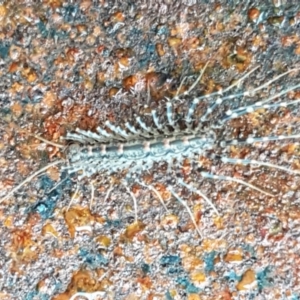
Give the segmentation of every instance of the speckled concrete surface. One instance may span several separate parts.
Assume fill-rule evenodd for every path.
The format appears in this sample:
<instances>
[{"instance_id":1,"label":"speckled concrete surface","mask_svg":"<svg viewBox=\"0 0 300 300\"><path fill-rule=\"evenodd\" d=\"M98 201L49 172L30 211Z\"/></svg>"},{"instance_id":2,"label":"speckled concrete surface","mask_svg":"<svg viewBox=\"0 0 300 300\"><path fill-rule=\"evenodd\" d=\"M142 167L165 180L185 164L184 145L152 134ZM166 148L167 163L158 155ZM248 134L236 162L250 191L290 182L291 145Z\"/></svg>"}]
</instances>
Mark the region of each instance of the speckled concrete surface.
<instances>
[{"instance_id":1,"label":"speckled concrete surface","mask_svg":"<svg viewBox=\"0 0 300 300\"><path fill-rule=\"evenodd\" d=\"M68 176L59 165L50 168L8 197L4 198L14 187L40 168L65 157L65 151L54 143L64 144L63 136L77 128L93 131L107 120L120 126L127 121L134 122L137 114L148 120L152 108L165 117L166 97L171 98L189 88L207 63L207 68L201 80L190 95L173 104L178 118L188 109L194 97L225 89L255 67L260 67L229 93L236 94L258 87L288 70L300 68L300 7L298 1L202 1L198 0L172 1L94 1L31 0L25 1L0 1L0 198L2 197L0 213L0 299L53 299L57 300L68 299L190 299L300 299L299 251L300 243L299 174L299 138L278 141L214 148L207 153L185 160L180 166L176 161L170 174L164 162L157 164L138 179L155 187L168 209L166 213L155 192L132 182L128 187L138 200L138 222L134 221L132 198L120 181L126 174L101 174L79 181L77 176ZM258 110L226 123L218 132L218 141L254 136L291 135L300 133L299 104L286 107ZM299 71L295 70L251 96L230 98L210 116L209 122L215 124L223 112L256 102L299 84ZM248 158L270 162L294 171L287 171L254 165L225 164L218 158L223 155L234 158ZM201 170L245 181L275 195L271 196L250 189L236 182L201 178ZM190 182L212 200L220 216L202 198L179 185L176 176ZM200 238L188 213L169 191L171 186L187 203L204 237ZM300 89L296 88L272 102L288 102L300 99ZM198 109L208 108L205 100ZM41 136L53 144L42 141L35 136ZM180 86L185 75L187 80Z\"/></svg>"}]
</instances>

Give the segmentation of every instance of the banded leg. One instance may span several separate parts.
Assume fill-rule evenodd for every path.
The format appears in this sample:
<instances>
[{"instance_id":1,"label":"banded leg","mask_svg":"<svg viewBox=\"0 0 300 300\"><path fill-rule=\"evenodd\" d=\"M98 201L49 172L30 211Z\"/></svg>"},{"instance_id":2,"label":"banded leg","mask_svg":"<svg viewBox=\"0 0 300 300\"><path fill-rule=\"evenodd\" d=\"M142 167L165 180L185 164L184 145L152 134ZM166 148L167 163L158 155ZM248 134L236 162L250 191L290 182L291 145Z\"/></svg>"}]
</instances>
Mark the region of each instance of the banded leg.
<instances>
[{"instance_id":1,"label":"banded leg","mask_svg":"<svg viewBox=\"0 0 300 300\"><path fill-rule=\"evenodd\" d=\"M151 128L149 127L142 121L140 116L139 115L136 119L141 128L148 132L151 132Z\"/></svg>"},{"instance_id":2,"label":"banded leg","mask_svg":"<svg viewBox=\"0 0 300 300\"><path fill-rule=\"evenodd\" d=\"M229 141L224 141L220 143L221 148L222 147L225 147L229 145L236 145L253 144L257 142L279 141L281 140L292 139L298 139L300 138L300 134L293 134L295 135L291 135L287 136L285 135L273 136L255 137L248 137L248 138L244 140L240 140L236 139Z\"/></svg>"},{"instance_id":3,"label":"banded leg","mask_svg":"<svg viewBox=\"0 0 300 300\"><path fill-rule=\"evenodd\" d=\"M195 98L190 108L186 117L186 122L189 123L192 121L191 117L193 114L195 110L196 105L202 100L204 99L208 99L213 97L216 96L218 97L216 101L211 105L210 105L205 113L199 120L203 122L207 120L207 116L213 112L216 107L221 105L225 99L237 97L241 95L245 95L245 93L235 94L231 95L227 97L223 97L224 94L236 86L256 70L258 69L258 66L257 66L244 75L244 76L235 82L224 90L221 90L217 92L212 93L208 95L205 95Z\"/></svg>"},{"instance_id":4,"label":"banded leg","mask_svg":"<svg viewBox=\"0 0 300 300\"><path fill-rule=\"evenodd\" d=\"M169 100L166 104L167 112L167 118L169 125L171 125L173 128L175 125L175 121L173 119L172 105L170 101Z\"/></svg>"},{"instance_id":5,"label":"banded leg","mask_svg":"<svg viewBox=\"0 0 300 300\"><path fill-rule=\"evenodd\" d=\"M69 131L64 139L67 140L69 140L77 142L84 144L85 143L92 143L93 141L92 139L84 135L79 133L80 134L76 133L71 133Z\"/></svg>"},{"instance_id":6,"label":"banded leg","mask_svg":"<svg viewBox=\"0 0 300 300\"><path fill-rule=\"evenodd\" d=\"M270 97L265 100L257 102L251 105L247 106L240 107L234 110L228 110L224 113L228 116L222 119L222 123L223 123L229 120L239 117L248 113L251 113L258 109L263 108L269 108L273 106L265 105L269 102L294 90L300 87L300 83L286 90L280 92ZM284 107L298 103L298 99L289 103L290 102L273 103L274 107L279 106L277 107L284 106Z\"/></svg>"},{"instance_id":7,"label":"banded leg","mask_svg":"<svg viewBox=\"0 0 300 300\"><path fill-rule=\"evenodd\" d=\"M192 117L195 111L195 109L197 105L199 102L199 100L198 99L194 99L191 105L185 118L185 122L188 124L192 122L193 122L193 118Z\"/></svg>"},{"instance_id":8,"label":"banded leg","mask_svg":"<svg viewBox=\"0 0 300 300\"><path fill-rule=\"evenodd\" d=\"M83 136L89 139L89 142L94 143L92 142L96 141L101 143L109 141L108 140L108 138L110 138L113 136L110 134L105 130L99 127L98 126L97 130L101 135L98 134L94 132L89 131L81 130L77 128L76 131L77 132L81 134Z\"/></svg>"},{"instance_id":9,"label":"banded leg","mask_svg":"<svg viewBox=\"0 0 300 300\"><path fill-rule=\"evenodd\" d=\"M35 172L31 175L29 176L17 186L11 190L8 194L0 199L0 203L7 199L11 196L22 187L27 183L31 181L36 177L43 174L50 168L57 165L65 163L65 161L63 160L58 160L47 165L39 170Z\"/></svg>"},{"instance_id":10,"label":"banded leg","mask_svg":"<svg viewBox=\"0 0 300 300\"><path fill-rule=\"evenodd\" d=\"M92 180L90 183L91 192L91 196L90 205L89 204L90 208L90 212L92 210L93 202L94 201L95 189L93 182Z\"/></svg>"},{"instance_id":11,"label":"banded leg","mask_svg":"<svg viewBox=\"0 0 300 300\"><path fill-rule=\"evenodd\" d=\"M159 118L158 118L156 110L152 110L151 112L153 120L154 123L157 128L161 130L163 127L163 125L159 122Z\"/></svg>"},{"instance_id":12,"label":"banded leg","mask_svg":"<svg viewBox=\"0 0 300 300\"><path fill-rule=\"evenodd\" d=\"M192 186L186 183L181 179L178 179L178 183L182 185L188 189L189 190L196 194L197 194L203 198L212 208L216 213L219 217L220 215L218 211L210 199L204 194L203 193Z\"/></svg>"},{"instance_id":13,"label":"banded leg","mask_svg":"<svg viewBox=\"0 0 300 300\"><path fill-rule=\"evenodd\" d=\"M147 188L153 192L154 192L157 197L162 205L166 211L167 213L168 211L168 210L161 196L157 190L151 185L148 185L144 183L143 182L136 179L135 180L136 182L142 186L146 187Z\"/></svg>"},{"instance_id":14,"label":"banded leg","mask_svg":"<svg viewBox=\"0 0 300 300\"><path fill-rule=\"evenodd\" d=\"M246 78L248 77L255 71L260 67L258 66L251 70L242 77L236 81L228 87L226 89L211 93L212 94L205 95L195 98L196 99L199 101L201 100L210 98L215 96L219 97L222 96L229 91L239 84ZM239 93L241 94L236 94L230 95L230 98L234 98L238 96L239 95L243 95L246 93ZM223 97L222 97L222 98L226 99Z\"/></svg>"},{"instance_id":15,"label":"banded leg","mask_svg":"<svg viewBox=\"0 0 300 300\"><path fill-rule=\"evenodd\" d=\"M139 135L140 133L135 127L128 122L126 122L125 125L127 129L131 132L136 135Z\"/></svg>"},{"instance_id":16,"label":"banded leg","mask_svg":"<svg viewBox=\"0 0 300 300\"><path fill-rule=\"evenodd\" d=\"M202 177L210 179L221 180L236 182L249 188L257 191L271 197L275 197L277 195L274 195L263 190L257 187L242 180L227 176L211 174L206 172L201 172Z\"/></svg>"},{"instance_id":17,"label":"banded leg","mask_svg":"<svg viewBox=\"0 0 300 300\"><path fill-rule=\"evenodd\" d=\"M78 128L75 129L76 133L67 133L66 139L69 140L73 140L78 141L81 143L91 143L91 144L95 143L95 141L102 143L102 142L106 142L108 141L107 137L108 138L112 136L104 130L99 127L98 126L97 130L101 135L98 134L93 132L89 131L82 130Z\"/></svg>"},{"instance_id":18,"label":"banded leg","mask_svg":"<svg viewBox=\"0 0 300 300\"><path fill-rule=\"evenodd\" d=\"M76 188L74 193L73 194L69 203L67 207L67 211L69 210L77 195L79 191L79 186L80 185L76 184Z\"/></svg>"},{"instance_id":19,"label":"banded leg","mask_svg":"<svg viewBox=\"0 0 300 300\"><path fill-rule=\"evenodd\" d=\"M118 136L116 137L120 137L124 140L129 137L129 136L126 131L125 131L118 126L116 126L110 123L111 122L107 120L105 123L106 126Z\"/></svg>"},{"instance_id":20,"label":"banded leg","mask_svg":"<svg viewBox=\"0 0 300 300\"><path fill-rule=\"evenodd\" d=\"M146 131L145 133L145 128L144 131L138 130L135 126L131 125L128 121L127 123L126 121L125 126L131 133L137 137L142 137L151 138L151 134L150 136ZM144 126L147 128L148 128L144 122L142 122L140 118L137 118L137 122L139 120L143 125L140 124L141 127Z\"/></svg>"},{"instance_id":21,"label":"banded leg","mask_svg":"<svg viewBox=\"0 0 300 300\"><path fill-rule=\"evenodd\" d=\"M132 198L134 204L135 216L135 222L139 221L138 220L138 213L137 204L137 200L135 196L129 188L128 189L127 181L123 180L122 179L121 183L125 188L127 192Z\"/></svg>"},{"instance_id":22,"label":"banded leg","mask_svg":"<svg viewBox=\"0 0 300 300\"><path fill-rule=\"evenodd\" d=\"M266 167L278 169L286 172L296 174L296 175L300 174L300 170L294 170L284 167L274 164L266 162L249 159L234 159L226 157L223 157L221 158L222 162L227 163L236 164L251 165L266 166Z\"/></svg>"},{"instance_id":23,"label":"banded leg","mask_svg":"<svg viewBox=\"0 0 300 300\"><path fill-rule=\"evenodd\" d=\"M245 97L254 95L256 92L264 88L269 86L274 82L290 73L296 69L293 69L288 71L277 76L266 83L250 91L246 91L242 93L239 93L226 96L218 98L215 103L210 106L207 110L205 114L201 119L201 121L205 121L206 120L208 115L212 113L215 108L223 103L225 100L232 99L239 97ZM238 113L239 111L243 111L248 108L249 110L252 109L252 105L248 107L241 107L236 110L232 111L228 110L225 114L231 114L231 113L235 116L231 118L234 118L239 117ZM238 84L248 76L254 71L258 68L255 68L252 70L239 80L238 81L236 85ZM264 101L264 103L268 103L267 102L272 100L277 97L276 95L272 97L271 97ZM222 90L222 95L229 90L228 88L223 91ZM221 121L224 122L228 120L230 118L226 118ZM290 89L286 91L285 90L284 94L290 91ZM258 108L262 104L257 104ZM296 88L297 86L292 88L292 90ZM231 89L233 86L228 87ZM210 96L212 95L207 95Z\"/></svg>"}]
</instances>

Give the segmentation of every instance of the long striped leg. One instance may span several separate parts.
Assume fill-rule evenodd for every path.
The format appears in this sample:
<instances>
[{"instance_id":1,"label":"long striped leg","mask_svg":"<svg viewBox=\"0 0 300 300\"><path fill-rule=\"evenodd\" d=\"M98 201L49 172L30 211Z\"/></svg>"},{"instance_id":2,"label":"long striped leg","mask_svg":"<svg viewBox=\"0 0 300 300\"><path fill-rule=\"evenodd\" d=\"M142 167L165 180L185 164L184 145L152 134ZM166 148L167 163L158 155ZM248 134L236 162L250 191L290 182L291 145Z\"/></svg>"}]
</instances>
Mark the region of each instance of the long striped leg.
<instances>
[{"instance_id":1,"label":"long striped leg","mask_svg":"<svg viewBox=\"0 0 300 300\"><path fill-rule=\"evenodd\" d=\"M198 233L201 239L203 239L203 236L199 229L195 219L192 212L187 204L174 190L172 186L168 186L168 189L171 193L182 206L184 206L190 217L190 218L194 225L196 230Z\"/></svg>"},{"instance_id":2,"label":"long striped leg","mask_svg":"<svg viewBox=\"0 0 300 300\"><path fill-rule=\"evenodd\" d=\"M114 126L114 125L110 123L111 122L107 120L105 123L106 126L117 135L118 139L120 137L121 139L126 140L129 136L126 131L125 131L118 126Z\"/></svg>"},{"instance_id":3,"label":"long striped leg","mask_svg":"<svg viewBox=\"0 0 300 300\"><path fill-rule=\"evenodd\" d=\"M216 107L222 104L225 99L239 97L237 96L242 96L246 94L246 92L237 94L234 94L228 97L223 97L224 94L236 86L256 70L259 68L255 66L255 68L251 70L238 80L224 90L223 90L206 95L195 98L193 100L192 104L189 109L187 115L185 119L187 123L189 123L193 121L192 116L194 113L196 106L201 100L206 99L213 98L211 97L217 96L218 97L216 101L210 106L208 108L204 115L200 119L202 122L206 120L208 115L211 114ZM194 84L192 87L194 88Z\"/></svg>"},{"instance_id":4,"label":"long striped leg","mask_svg":"<svg viewBox=\"0 0 300 300\"><path fill-rule=\"evenodd\" d=\"M171 125L173 127L175 126L175 122L173 118L172 106L171 102L167 102L166 106L167 108L167 118L169 125Z\"/></svg>"},{"instance_id":5,"label":"long striped leg","mask_svg":"<svg viewBox=\"0 0 300 300\"><path fill-rule=\"evenodd\" d=\"M221 122L224 123L229 120L236 118L237 118L248 113L251 113L258 109L262 108L266 108L266 109L274 107L285 107L299 103L299 99L289 102L282 102L270 104L267 103L271 101L273 101L272 100L284 95L300 87L300 84L291 87L288 89L280 92L262 101L257 102L251 105L247 106L240 107L234 110L229 110L225 111L226 117L222 118Z\"/></svg>"},{"instance_id":6,"label":"long striped leg","mask_svg":"<svg viewBox=\"0 0 300 300\"><path fill-rule=\"evenodd\" d=\"M67 211L69 210L77 195L79 190L79 186L77 183L75 191L72 196L70 201L67 207Z\"/></svg>"},{"instance_id":7,"label":"long striped leg","mask_svg":"<svg viewBox=\"0 0 300 300\"><path fill-rule=\"evenodd\" d=\"M101 143L106 142L107 142L108 138L112 136L104 130L102 128L98 127L97 130L100 135L96 133L89 131L82 130L78 128L75 129L76 133L67 133L67 135L65 139L70 140L77 141L81 143L89 143L93 144L96 141Z\"/></svg>"},{"instance_id":8,"label":"long striped leg","mask_svg":"<svg viewBox=\"0 0 300 300\"><path fill-rule=\"evenodd\" d=\"M288 173L292 173L298 175L300 174L300 170L293 170L285 167L270 163L266 162L249 159L234 159L226 157L221 157L222 162L227 163L235 164L252 165L264 166L284 171Z\"/></svg>"},{"instance_id":9,"label":"long striped leg","mask_svg":"<svg viewBox=\"0 0 300 300\"><path fill-rule=\"evenodd\" d=\"M65 163L65 161L63 160L58 160L47 165L39 170L35 172L31 175L29 176L17 186L14 188L7 194L2 198L0 199L0 203L7 199L11 196L23 186L27 183L31 181L36 177L43 174L46 171L50 168L57 165Z\"/></svg>"},{"instance_id":10,"label":"long striped leg","mask_svg":"<svg viewBox=\"0 0 300 300\"><path fill-rule=\"evenodd\" d=\"M235 140L225 141L221 142L220 145L221 147L225 147L229 145L236 145L253 144L257 142L258 142L279 141L289 139L298 139L300 138L300 134L296 134L292 135L285 135L273 136L255 137L248 137L247 139L243 140L233 139Z\"/></svg>"},{"instance_id":11,"label":"long striped leg","mask_svg":"<svg viewBox=\"0 0 300 300\"><path fill-rule=\"evenodd\" d=\"M49 194L59 186L66 181L69 177L67 175L65 178L61 180L53 187L48 191L44 192L47 194Z\"/></svg>"},{"instance_id":12,"label":"long striped leg","mask_svg":"<svg viewBox=\"0 0 300 300\"><path fill-rule=\"evenodd\" d=\"M154 192L154 193L157 197L162 205L166 211L167 213L168 211L168 210L161 196L157 190L151 185L148 185L139 180L135 179L136 182L142 186L146 187L147 188L153 192Z\"/></svg>"},{"instance_id":13,"label":"long striped leg","mask_svg":"<svg viewBox=\"0 0 300 300\"><path fill-rule=\"evenodd\" d=\"M218 216L220 215L218 211L210 199L204 194L203 193L192 186L186 183L181 179L179 178L178 180L179 184L183 185L185 187L189 190L196 194L197 194L203 198L212 208L216 213Z\"/></svg>"},{"instance_id":14,"label":"long striped leg","mask_svg":"<svg viewBox=\"0 0 300 300\"><path fill-rule=\"evenodd\" d=\"M163 127L163 125L159 122L159 118L158 118L156 110L152 110L151 112L153 120L154 123L157 128L161 130Z\"/></svg>"},{"instance_id":15,"label":"long striped leg","mask_svg":"<svg viewBox=\"0 0 300 300\"><path fill-rule=\"evenodd\" d=\"M89 204L90 208L91 211L92 209L93 204L95 193L95 188L93 182L93 181L90 182L91 194L90 206Z\"/></svg>"},{"instance_id":16,"label":"long striped leg","mask_svg":"<svg viewBox=\"0 0 300 300\"><path fill-rule=\"evenodd\" d=\"M235 98L240 97L252 96L253 95L258 91L264 88L269 86L274 82L285 76L290 73L296 70L297 69L293 69L288 71L277 76L266 83L250 91L246 91L242 93L239 93L226 96L218 98L215 103L212 104L207 110L205 114L201 117L201 121L205 121L206 120L208 115L212 113L214 109L226 100ZM232 116L232 118L238 117L240 113L240 115L245 114L241 112L243 112L248 109L249 110L255 109L252 105L247 107L241 107L234 111L228 110L225 114ZM258 108L262 106L263 104L268 102L279 96L283 95L298 87L298 85L297 85L276 95L271 97L266 100L259 102L255 104ZM248 73L237 82L241 82L241 81L246 78L244 77L250 75L255 69ZM228 117L224 119L221 121L224 122L229 119L231 118ZM229 90L225 89L222 93L223 94Z\"/></svg>"},{"instance_id":17,"label":"long striped leg","mask_svg":"<svg viewBox=\"0 0 300 300\"><path fill-rule=\"evenodd\" d=\"M192 117L195 111L195 109L197 105L199 102L199 100L198 99L194 99L190 107L189 108L188 112L185 118L185 122L188 124L192 122L193 122L194 119Z\"/></svg>"},{"instance_id":18,"label":"long striped leg","mask_svg":"<svg viewBox=\"0 0 300 300\"><path fill-rule=\"evenodd\" d=\"M135 222L139 221L138 220L138 215L137 200L135 196L132 192L128 187L127 181L123 180L121 182L122 184L125 188L127 192L132 198L134 204L135 216Z\"/></svg>"},{"instance_id":19,"label":"long striped leg","mask_svg":"<svg viewBox=\"0 0 300 300\"><path fill-rule=\"evenodd\" d=\"M259 192L267 195L271 197L275 197L276 195L269 193L259 188L254 185L248 183L242 180L234 178L234 177L219 175L212 174L205 172L201 172L202 177L205 178L217 180L223 180L227 181L236 182L249 188L255 190Z\"/></svg>"}]
</instances>

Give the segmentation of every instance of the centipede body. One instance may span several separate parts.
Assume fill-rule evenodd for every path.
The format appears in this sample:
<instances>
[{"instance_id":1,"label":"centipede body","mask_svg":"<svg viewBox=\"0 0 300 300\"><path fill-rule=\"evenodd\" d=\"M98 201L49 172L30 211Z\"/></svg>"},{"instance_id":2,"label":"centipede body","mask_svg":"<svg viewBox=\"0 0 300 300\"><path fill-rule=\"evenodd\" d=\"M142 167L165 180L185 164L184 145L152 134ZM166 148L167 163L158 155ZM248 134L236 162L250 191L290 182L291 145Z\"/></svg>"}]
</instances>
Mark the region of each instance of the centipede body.
<instances>
[{"instance_id":1,"label":"centipede body","mask_svg":"<svg viewBox=\"0 0 300 300\"><path fill-rule=\"evenodd\" d=\"M226 101L237 98L250 96L250 92L234 93L228 93L258 68L256 67L223 91L201 96L191 96L196 85L203 74L205 68L191 87L182 94L178 94L172 99L167 99L164 115L158 116L156 110L152 110L150 120L145 121L141 116L135 116L136 122L116 126L109 121L105 122L104 127L98 126L95 132L78 129L73 132L67 133L65 139L69 144L66 149L66 160L53 162L30 176L23 182L4 197L8 197L26 183L49 168L54 165L60 165L61 170L66 170L70 176L76 174L79 181L96 175L107 176L125 172L126 191L131 194L134 201L136 221L138 217L137 209L138 201L127 187L128 184L137 183L154 191L164 206L162 199L156 190L142 181L141 174L153 168L154 164L162 162L167 163L170 176L174 178L174 171L173 164L180 168L185 159L189 159L194 164L202 169L198 176L211 180L223 180L232 181L270 197L275 197L275 194L251 183L226 175L207 172L197 160L199 156L211 155L211 150L221 149L219 152L232 145L253 144L257 142L263 143L291 139L298 139L300 135L296 133L291 135L249 136L245 139L227 139L222 136L222 127L230 121L248 114L260 109L277 109L281 107L293 106L299 103L299 99L287 102L274 100L300 87L300 85L296 85L287 89L283 89L272 95L255 103L227 110L219 109ZM296 174L300 174L300 171L268 162L251 159L236 159L220 154L217 159L224 163L264 166L270 168ZM220 214L209 197L193 187L193 183L185 182L181 177L174 181L182 187L201 196L217 214ZM185 207L200 236L203 236L187 204L176 192L173 186L167 187L173 196ZM266 83L254 89L252 93L268 87L274 82L287 75L294 70L289 70ZM186 106L180 116L176 116L174 109L176 102L184 100Z\"/></svg>"}]
</instances>

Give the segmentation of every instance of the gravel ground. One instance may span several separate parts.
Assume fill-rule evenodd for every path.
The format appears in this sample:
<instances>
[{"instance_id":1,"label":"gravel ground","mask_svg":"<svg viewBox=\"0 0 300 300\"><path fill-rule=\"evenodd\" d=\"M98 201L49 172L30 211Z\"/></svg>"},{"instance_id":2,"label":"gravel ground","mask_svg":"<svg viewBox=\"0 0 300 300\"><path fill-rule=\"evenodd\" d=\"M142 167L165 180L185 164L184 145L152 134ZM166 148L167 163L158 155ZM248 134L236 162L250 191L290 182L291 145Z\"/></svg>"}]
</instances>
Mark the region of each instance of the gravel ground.
<instances>
[{"instance_id":1,"label":"gravel ground","mask_svg":"<svg viewBox=\"0 0 300 300\"><path fill-rule=\"evenodd\" d=\"M288 103L300 99L299 75L300 63L300 6L298 1L203 1L199 0L123 1L90 0L76 1L51 0L25 1L0 1L0 257L0 298L28 300L101 299L191 299L299 299L300 295L300 214L299 201L300 145L300 119L299 104L262 108L220 124L226 112L264 100L283 91L287 92L274 98L270 103ZM65 159L69 144L62 138L78 129L95 131L98 126L105 128L105 120L122 127L125 123L136 124L138 115L151 127L151 110L155 109L162 120L167 121L166 102L172 98L174 119L181 121L196 97L207 95L197 106L194 116L199 118L218 97L209 95L218 90L221 96L236 95L215 108L203 126L215 135L216 143L208 150L188 158L170 162L163 159L147 171L130 178L124 187L125 170L112 174L108 172L79 180L77 174L69 176L62 164L54 165L32 179L28 176L47 165ZM280 140L221 146L224 141L277 135L296 136ZM231 164L220 161L221 155L237 159L250 159L273 164L276 168L260 164ZM192 185L212 201L219 214L202 197L179 184L180 178ZM289 73L248 96L244 94L293 69ZM228 176L231 180L203 178L203 171L220 176ZM252 70L253 71L228 92L220 93ZM188 204L193 218L175 197L174 193ZM12 194L7 194L27 177L31 179ZM136 222L132 196L137 199L138 217ZM176 95L184 93L196 82L194 89L177 100ZM256 186L260 191L244 185L237 180ZM205 71L200 81L195 80L206 65ZM165 202L168 212L159 201L159 197ZM202 237L196 232L195 221Z\"/></svg>"}]
</instances>

